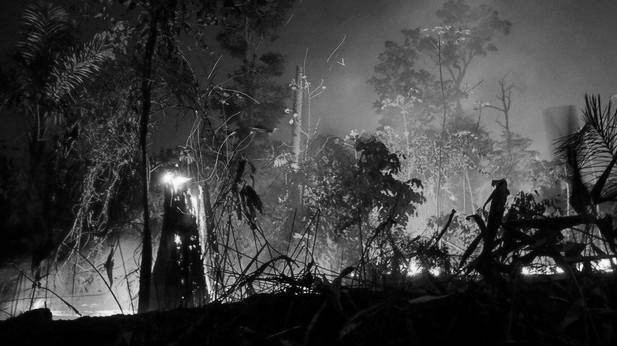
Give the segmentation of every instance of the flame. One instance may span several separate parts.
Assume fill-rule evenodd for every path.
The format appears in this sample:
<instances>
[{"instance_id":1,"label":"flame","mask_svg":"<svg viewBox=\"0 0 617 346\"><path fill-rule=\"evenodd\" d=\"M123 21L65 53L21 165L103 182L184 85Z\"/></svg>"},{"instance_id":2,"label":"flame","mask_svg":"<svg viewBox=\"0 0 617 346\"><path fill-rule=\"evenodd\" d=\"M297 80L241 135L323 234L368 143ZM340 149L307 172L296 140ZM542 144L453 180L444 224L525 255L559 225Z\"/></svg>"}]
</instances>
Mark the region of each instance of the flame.
<instances>
[{"instance_id":1,"label":"flame","mask_svg":"<svg viewBox=\"0 0 617 346\"><path fill-rule=\"evenodd\" d=\"M191 178L185 177L181 175L171 172L166 172L162 177L162 182L165 184L171 185L172 186L174 190L176 190L180 187L187 182L191 180Z\"/></svg>"}]
</instances>

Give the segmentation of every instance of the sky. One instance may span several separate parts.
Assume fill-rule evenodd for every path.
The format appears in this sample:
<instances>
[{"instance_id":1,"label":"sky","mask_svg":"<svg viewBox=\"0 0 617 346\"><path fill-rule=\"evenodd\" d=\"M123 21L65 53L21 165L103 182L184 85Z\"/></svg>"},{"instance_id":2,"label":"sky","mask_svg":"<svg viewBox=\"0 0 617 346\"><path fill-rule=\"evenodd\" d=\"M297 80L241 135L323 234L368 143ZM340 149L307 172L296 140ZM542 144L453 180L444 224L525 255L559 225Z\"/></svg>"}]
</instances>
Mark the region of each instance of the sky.
<instances>
[{"instance_id":1,"label":"sky","mask_svg":"<svg viewBox=\"0 0 617 346\"><path fill-rule=\"evenodd\" d=\"M520 89L513 95L512 126L515 131L534 140L531 147L549 159L551 150L542 114L545 108L572 104L580 108L585 93L599 93L606 99L617 92L617 0L467 0L469 4L486 3L498 10L502 18L510 20L513 24L511 35L496 38L499 51L487 57L478 59L470 69L467 79L469 86L482 81L466 104L470 108L474 101L495 102L497 82L504 75ZM278 40L264 47L264 51L271 50L283 53L289 63L285 80L292 80L295 64L305 65L308 78L316 85L322 80L327 88L326 92L311 101L312 119L320 118L320 132L342 136L353 129L372 131L378 124L378 118L372 106L377 96L367 81L372 75L379 53L383 51L385 40L401 40L401 29L434 26L438 24L434 13L444 1L436 0L301 0L293 11L293 17L281 31ZM0 49L5 53L16 36L18 20L23 3L19 1L0 1ZM172 126L168 120L162 132L167 140L161 145L172 146L184 143L186 127ZM498 114L485 111L484 125L496 130L495 119ZM290 131L285 122L280 125L281 132ZM329 62L325 61L341 42ZM4 133L10 124L4 123Z\"/></svg>"}]
</instances>

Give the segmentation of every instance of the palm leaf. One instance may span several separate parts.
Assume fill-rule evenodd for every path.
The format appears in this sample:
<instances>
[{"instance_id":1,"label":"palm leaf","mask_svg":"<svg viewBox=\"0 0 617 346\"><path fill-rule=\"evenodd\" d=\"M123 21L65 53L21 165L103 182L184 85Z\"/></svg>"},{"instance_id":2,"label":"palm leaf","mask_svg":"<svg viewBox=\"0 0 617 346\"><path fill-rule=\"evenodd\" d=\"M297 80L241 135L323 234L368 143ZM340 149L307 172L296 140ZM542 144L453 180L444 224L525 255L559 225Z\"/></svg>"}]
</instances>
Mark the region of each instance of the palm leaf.
<instances>
[{"instance_id":1,"label":"palm leaf","mask_svg":"<svg viewBox=\"0 0 617 346\"><path fill-rule=\"evenodd\" d=\"M22 17L22 22L23 38L17 42L18 54L27 66L34 64L42 58L49 57L54 44L61 45L66 42L67 38L71 36L72 25L71 25L68 13L61 7L47 3L37 2L30 5L26 8Z\"/></svg>"},{"instance_id":2,"label":"palm leaf","mask_svg":"<svg viewBox=\"0 0 617 346\"><path fill-rule=\"evenodd\" d=\"M596 203L617 198L617 174L612 174L617 158L617 113L610 103L604 107L601 106L601 100L599 96L592 96L586 95L583 115L585 124L581 129L574 133L559 139L558 153L568 160L571 166L575 165L583 181L590 186L591 195ZM573 150L576 155L572 155Z\"/></svg>"},{"instance_id":3,"label":"palm leaf","mask_svg":"<svg viewBox=\"0 0 617 346\"><path fill-rule=\"evenodd\" d=\"M45 88L45 95L51 100L55 102L59 102L64 98L71 95L74 91L85 83L93 78L95 74L99 72L106 61L114 57L112 50L107 44L102 35L95 35L93 39L80 47L69 49L68 53L59 59L58 63L53 66L51 72L50 81Z\"/></svg>"}]
</instances>

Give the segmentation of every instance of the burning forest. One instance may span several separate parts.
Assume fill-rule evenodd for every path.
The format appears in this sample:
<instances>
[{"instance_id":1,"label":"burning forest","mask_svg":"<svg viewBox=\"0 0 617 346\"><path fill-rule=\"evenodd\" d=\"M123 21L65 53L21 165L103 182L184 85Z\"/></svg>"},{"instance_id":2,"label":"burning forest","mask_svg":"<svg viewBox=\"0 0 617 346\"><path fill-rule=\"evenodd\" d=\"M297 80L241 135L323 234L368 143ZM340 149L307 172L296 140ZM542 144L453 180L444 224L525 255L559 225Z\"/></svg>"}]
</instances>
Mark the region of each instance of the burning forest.
<instances>
[{"instance_id":1,"label":"burning forest","mask_svg":"<svg viewBox=\"0 0 617 346\"><path fill-rule=\"evenodd\" d=\"M319 0L32 0L2 4L2 60L0 75L0 342L4 345L449 345L457 343L487 345L617 345L617 124L615 68L612 63L617 5L609 1L345 0L331 2Z\"/></svg>"}]
</instances>

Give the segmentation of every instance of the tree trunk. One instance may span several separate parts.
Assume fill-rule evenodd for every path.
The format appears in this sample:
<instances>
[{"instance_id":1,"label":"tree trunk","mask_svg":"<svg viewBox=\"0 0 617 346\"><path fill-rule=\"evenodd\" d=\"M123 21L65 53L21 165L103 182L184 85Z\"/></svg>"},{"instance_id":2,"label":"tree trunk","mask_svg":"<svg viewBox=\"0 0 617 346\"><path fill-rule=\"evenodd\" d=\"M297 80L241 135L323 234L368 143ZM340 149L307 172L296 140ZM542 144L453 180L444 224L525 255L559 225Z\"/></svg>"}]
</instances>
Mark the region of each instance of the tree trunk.
<instances>
[{"instance_id":1,"label":"tree trunk","mask_svg":"<svg viewBox=\"0 0 617 346\"><path fill-rule=\"evenodd\" d=\"M219 284L223 284L223 279L221 269L220 256L214 220L214 212L212 208L210 197L210 187L206 180L203 181L201 192L202 196L205 220L204 221L206 232L204 241L206 245L204 248L204 255L210 255L206 256L211 260L211 265L214 270L213 276L215 280L213 290L216 296L218 297Z\"/></svg>"},{"instance_id":2,"label":"tree trunk","mask_svg":"<svg viewBox=\"0 0 617 346\"><path fill-rule=\"evenodd\" d=\"M289 187L289 200L291 208L284 224L284 229L289 231L288 240L289 238L288 250L293 242L293 235L296 229L302 229L303 216L302 199L301 174L300 170L302 147L301 149L302 142L301 138L302 134L302 119L303 97L303 75L302 68L298 65L296 68L296 83L294 93L294 101L292 113L292 150L293 154L291 166L292 170Z\"/></svg>"},{"instance_id":3,"label":"tree trunk","mask_svg":"<svg viewBox=\"0 0 617 346\"><path fill-rule=\"evenodd\" d=\"M442 126L439 145L438 164L438 173L436 191L436 202L437 216L441 216L441 200L442 178L442 172L444 157L443 152L443 148L445 143L446 137L447 113L447 103L446 99L443 75L442 55L441 38L440 36L438 39L438 54L439 76L441 94L443 111Z\"/></svg>"},{"instance_id":4,"label":"tree trunk","mask_svg":"<svg viewBox=\"0 0 617 346\"><path fill-rule=\"evenodd\" d=\"M193 307L202 306L206 301L205 282L197 222L196 216L189 211L197 206L191 206L191 195L186 186L176 189L169 185L165 189L163 223L156 261L152 275L152 290L154 294L151 304L152 309L168 310L180 307Z\"/></svg>"},{"instance_id":5,"label":"tree trunk","mask_svg":"<svg viewBox=\"0 0 617 346\"><path fill-rule=\"evenodd\" d=\"M302 156L302 123L303 101L303 88L304 84L303 79L303 73L302 68L298 65L296 68L296 89L294 95L294 101L292 119L293 119L292 136L293 161L292 166L294 172L293 176L290 196L293 207L297 209L302 205L300 174L300 167Z\"/></svg>"},{"instance_id":6,"label":"tree trunk","mask_svg":"<svg viewBox=\"0 0 617 346\"><path fill-rule=\"evenodd\" d=\"M303 73L302 68L298 65L296 68L296 89L294 93L294 102L292 118L293 118L292 136L293 160L293 169L298 172L301 158L301 151L302 119L303 97Z\"/></svg>"},{"instance_id":7,"label":"tree trunk","mask_svg":"<svg viewBox=\"0 0 617 346\"><path fill-rule=\"evenodd\" d=\"M149 183L149 172L147 150L147 143L149 119L151 107L152 73L153 57L158 33L157 28L159 10L151 12L149 33L143 56L142 77L141 89L142 97L142 113L140 119L140 127L139 142L141 158L140 176L142 183L143 230L142 239L142 257L140 270L139 289L139 296L138 313L146 312L150 310L151 269L152 267L152 238L150 226L149 203L148 189Z\"/></svg>"}]
</instances>

